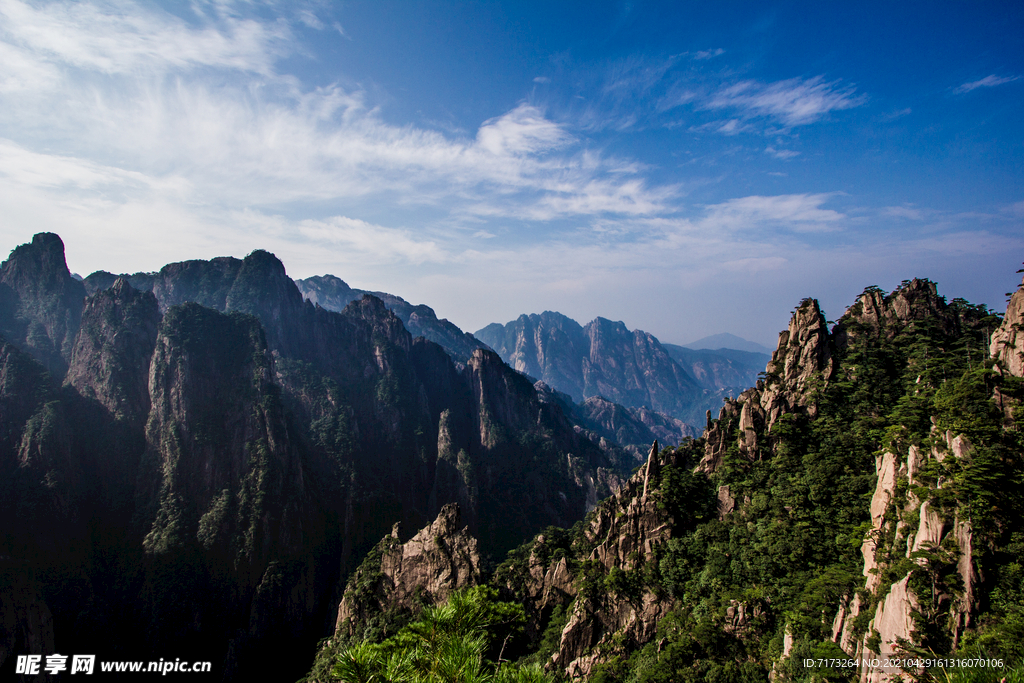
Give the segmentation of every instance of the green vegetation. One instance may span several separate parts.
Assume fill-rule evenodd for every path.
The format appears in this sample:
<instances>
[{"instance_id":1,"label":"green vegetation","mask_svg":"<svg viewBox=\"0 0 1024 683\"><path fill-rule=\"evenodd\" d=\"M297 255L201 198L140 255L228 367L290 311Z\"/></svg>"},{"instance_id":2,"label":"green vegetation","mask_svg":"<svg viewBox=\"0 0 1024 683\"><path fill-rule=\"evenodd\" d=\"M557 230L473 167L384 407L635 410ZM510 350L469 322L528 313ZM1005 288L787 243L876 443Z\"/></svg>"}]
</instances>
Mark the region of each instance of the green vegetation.
<instances>
[{"instance_id":1,"label":"green vegetation","mask_svg":"<svg viewBox=\"0 0 1024 683\"><path fill-rule=\"evenodd\" d=\"M520 636L525 619L522 607L513 603L499 601L495 588L475 587L452 594L444 604L425 608L416 619L393 636L382 641L362 640L343 649L336 655L329 679L350 683L542 683L551 679L537 666L523 666L510 663L504 657L510 641Z\"/></svg>"},{"instance_id":2,"label":"green vegetation","mask_svg":"<svg viewBox=\"0 0 1024 683\"><path fill-rule=\"evenodd\" d=\"M855 638L863 638L878 601L893 583L906 576L919 604L913 616L916 638L923 648L947 654L981 652L1004 658L1007 668L999 672L944 672L933 680L1012 680L1024 659L1024 538L1022 512L1024 434L1009 423L993 395L1019 407L1024 397L1021 380L998 372L987 354L988 337L1000 321L983 307L956 300L906 323L858 319L860 303L839 324L843 342L831 349L839 370L830 380L811 378L809 395L817 411L785 413L769 432L759 431L760 456L751 462L737 448L738 418L728 417L721 425L727 446L722 465L710 480L691 471L705 452L703 439L683 444L672 454L679 467L665 467L656 485L661 509L671 512L672 538L656 550L657 561L628 571L586 560L590 550L580 528L565 533L546 529L544 546L533 543L513 552L498 573L498 581L515 589L530 553L565 553L581 600L632 600L645 591L671 600L672 609L647 644L613 639L591 677L598 681L766 681L771 670L788 680L854 680L857 674L849 668L803 670L802 659L848 657L832 639L833 620L841 604L859 592L866 605L853 625ZM965 590L957 570L960 550L949 534L941 545L905 556L907 534L914 534L920 519L916 501L930 501L951 529L953 519L971 522L975 562L984 585L976 586L977 610L958 647L954 647L951 605ZM912 484L901 474L878 541L881 596L864 593L862 542L870 529L869 502L874 491L876 458L890 450L904 468L911 446L924 456L958 435L967 455L927 459ZM714 515L715 490L727 484L738 511L719 519ZM548 658L554 634L569 606L550 619L539 646ZM898 295L868 290L886 306ZM793 643L789 658L781 659L784 639Z\"/></svg>"}]
</instances>

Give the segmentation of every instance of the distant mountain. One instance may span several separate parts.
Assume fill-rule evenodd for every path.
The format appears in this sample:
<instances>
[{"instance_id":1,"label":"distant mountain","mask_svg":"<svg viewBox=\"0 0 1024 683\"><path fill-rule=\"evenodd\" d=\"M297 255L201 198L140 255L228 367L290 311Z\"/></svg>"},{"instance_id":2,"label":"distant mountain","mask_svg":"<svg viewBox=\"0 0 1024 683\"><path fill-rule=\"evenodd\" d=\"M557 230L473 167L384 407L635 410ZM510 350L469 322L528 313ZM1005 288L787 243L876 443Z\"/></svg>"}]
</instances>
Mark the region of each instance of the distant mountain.
<instances>
[{"instance_id":1,"label":"distant mountain","mask_svg":"<svg viewBox=\"0 0 1024 683\"><path fill-rule=\"evenodd\" d=\"M590 397L579 403L574 402L569 395L553 389L541 380L534 384L540 400L559 404L563 411L584 435L610 453L616 461L624 460L615 450L621 448L639 463L643 462L652 442L656 441L673 448L687 438L697 436L694 428L680 420L645 407L633 408L614 403L601 396Z\"/></svg>"},{"instance_id":2,"label":"distant mountain","mask_svg":"<svg viewBox=\"0 0 1024 683\"><path fill-rule=\"evenodd\" d=\"M646 407L693 424L703 422L707 394L698 381L673 359L654 336L641 330L628 330L624 324L599 317L584 326L559 313L548 311L541 314L524 315L505 325L494 323L476 332L475 336L495 350L514 368L570 395L576 403L597 395L632 408Z\"/></svg>"},{"instance_id":3,"label":"distant mountain","mask_svg":"<svg viewBox=\"0 0 1024 683\"><path fill-rule=\"evenodd\" d=\"M730 349L757 353L771 355L773 349L728 333L721 333L702 338L686 344L680 345L686 348L698 350L703 349Z\"/></svg>"},{"instance_id":4,"label":"distant mountain","mask_svg":"<svg viewBox=\"0 0 1024 683\"><path fill-rule=\"evenodd\" d=\"M724 390L734 396L746 389L755 385L759 373L763 372L771 358L770 354L722 348L715 350L689 348L673 344L663 343L662 345L672 358L691 373L704 388L710 391Z\"/></svg>"},{"instance_id":5,"label":"distant mountain","mask_svg":"<svg viewBox=\"0 0 1024 683\"><path fill-rule=\"evenodd\" d=\"M446 319L438 319L433 309L425 305L412 305L400 297L385 292L373 292L351 288L345 282L333 275L323 275L294 281L304 297L328 310L340 312L351 302L367 294L377 297L399 318L414 337L421 336L440 345L457 361L465 363L477 348L490 348L470 334L465 332Z\"/></svg>"}]
</instances>

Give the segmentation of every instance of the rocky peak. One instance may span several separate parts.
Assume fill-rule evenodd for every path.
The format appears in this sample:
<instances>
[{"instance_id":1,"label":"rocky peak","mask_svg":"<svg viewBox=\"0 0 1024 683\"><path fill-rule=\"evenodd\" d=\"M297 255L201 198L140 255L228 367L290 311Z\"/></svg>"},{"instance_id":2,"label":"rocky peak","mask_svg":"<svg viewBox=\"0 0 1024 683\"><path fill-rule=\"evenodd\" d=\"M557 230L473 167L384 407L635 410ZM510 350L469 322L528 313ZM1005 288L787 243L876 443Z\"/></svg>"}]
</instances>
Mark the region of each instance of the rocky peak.
<instances>
[{"instance_id":1,"label":"rocky peak","mask_svg":"<svg viewBox=\"0 0 1024 683\"><path fill-rule=\"evenodd\" d=\"M313 303L329 310L340 312L352 301L362 296L362 291L352 289L348 284L338 277L329 274L321 276L315 276L296 281L297 285L305 298L309 299Z\"/></svg>"},{"instance_id":2,"label":"rocky peak","mask_svg":"<svg viewBox=\"0 0 1024 683\"><path fill-rule=\"evenodd\" d=\"M537 566L531 556L526 595L541 602L528 604L528 613L540 613L548 602L574 598L569 616L562 632L558 651L551 662L572 678L589 677L597 663L604 659L617 641L646 643L654 636L657 624L669 611L672 601L645 589L639 597L623 600L609 593L581 591L581 581L566 582L565 558L554 561L547 567ZM675 463L661 454L656 441L651 448L647 463L612 497L604 501L594 512L584 532L586 542L594 547L587 560L600 563L606 571L627 572L656 557L657 546L670 538L672 520L662 504L658 491L663 466Z\"/></svg>"},{"instance_id":3,"label":"rocky peak","mask_svg":"<svg viewBox=\"0 0 1024 683\"><path fill-rule=\"evenodd\" d=\"M275 255L263 250L255 250L243 260L225 300L225 309L252 314L260 320L266 332L270 348L291 355L296 355L300 340L299 332L303 298L293 281L287 276L284 265Z\"/></svg>"},{"instance_id":4,"label":"rocky peak","mask_svg":"<svg viewBox=\"0 0 1024 683\"><path fill-rule=\"evenodd\" d=\"M813 416L816 412L813 402L809 402L809 394L816 382L826 382L831 379L836 366L826 320L816 299L805 299L793 314L787 331L780 332L778 347L766 369L765 387L760 397L760 404L766 415L769 429L782 414L798 408L805 408Z\"/></svg>"},{"instance_id":5,"label":"rocky peak","mask_svg":"<svg viewBox=\"0 0 1024 683\"><path fill-rule=\"evenodd\" d=\"M242 265L242 261L232 257L221 257L208 260L192 260L167 264L157 274L138 274L131 277L136 287L146 289L146 283L157 298L162 311L172 306L188 302L193 302L217 310L225 310L227 297Z\"/></svg>"},{"instance_id":6,"label":"rocky peak","mask_svg":"<svg viewBox=\"0 0 1024 683\"><path fill-rule=\"evenodd\" d=\"M153 352L161 316L155 296L149 292L141 292L133 288L125 278L118 278L111 288L98 292L87 300L76 339L65 384L72 386L83 396L95 399L115 417L142 426L149 411L149 362Z\"/></svg>"},{"instance_id":7,"label":"rocky peak","mask_svg":"<svg viewBox=\"0 0 1024 683\"><path fill-rule=\"evenodd\" d=\"M378 335L408 353L411 347L412 338L400 319L390 310L386 306L382 300L372 295L365 295L360 299L350 302L344 310L344 314L357 318L369 323L374 334Z\"/></svg>"},{"instance_id":8,"label":"rocky peak","mask_svg":"<svg viewBox=\"0 0 1024 683\"><path fill-rule=\"evenodd\" d=\"M850 337L865 331L875 335L883 334L892 338L908 325L920 321L928 320L938 324L947 333L952 331L955 325L955 318L950 313L944 298L937 293L936 284L926 279L915 279L903 282L895 291L887 295L877 287L868 287L841 318L834 332L837 346L841 349L848 345Z\"/></svg>"},{"instance_id":9,"label":"rocky peak","mask_svg":"<svg viewBox=\"0 0 1024 683\"><path fill-rule=\"evenodd\" d=\"M712 421L709 410L704 434L705 453L697 469L707 474L715 472L733 443L737 445L739 454L750 461L760 458L761 440L783 414L802 410L812 417L818 413L812 392L817 388L822 388L834 375L837 365L833 348L833 340L817 301L813 299L804 299L794 313L787 330L780 332L778 345L766 369L764 381L740 394L736 399L726 399L716 421Z\"/></svg>"},{"instance_id":10,"label":"rocky peak","mask_svg":"<svg viewBox=\"0 0 1024 683\"><path fill-rule=\"evenodd\" d=\"M85 293L85 285L71 276L66 264L64 246L60 237L52 233L39 233L34 236L31 243L18 246L0 268L0 333L41 362L52 373L59 377L64 377L81 317Z\"/></svg>"},{"instance_id":11,"label":"rocky peak","mask_svg":"<svg viewBox=\"0 0 1024 683\"><path fill-rule=\"evenodd\" d=\"M990 344L990 354L998 360L1003 368L1012 375L1019 377L1024 377L1024 280L1011 297L1002 323L992 336Z\"/></svg>"},{"instance_id":12,"label":"rocky peak","mask_svg":"<svg viewBox=\"0 0 1024 683\"><path fill-rule=\"evenodd\" d=\"M459 506L453 503L443 506L436 519L403 545L394 533L383 538L349 580L338 610L335 636L350 636L356 634L368 617L381 612L410 611L422 604L442 603L453 591L482 582L481 560L476 540L460 522Z\"/></svg>"}]
</instances>

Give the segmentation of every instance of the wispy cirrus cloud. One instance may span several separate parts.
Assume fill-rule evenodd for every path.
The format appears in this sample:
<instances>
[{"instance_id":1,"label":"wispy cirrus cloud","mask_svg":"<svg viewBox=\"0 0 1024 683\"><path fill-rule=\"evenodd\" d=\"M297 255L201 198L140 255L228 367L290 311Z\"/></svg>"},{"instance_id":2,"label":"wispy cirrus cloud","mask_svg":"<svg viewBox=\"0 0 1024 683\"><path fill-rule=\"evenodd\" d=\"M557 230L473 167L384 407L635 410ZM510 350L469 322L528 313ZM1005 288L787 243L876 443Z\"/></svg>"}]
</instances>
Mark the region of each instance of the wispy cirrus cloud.
<instances>
[{"instance_id":1,"label":"wispy cirrus cloud","mask_svg":"<svg viewBox=\"0 0 1024 683\"><path fill-rule=\"evenodd\" d=\"M1021 76L1006 76L1002 77L992 74L976 81L964 83L953 90L955 93L962 94L970 92L979 88L983 88L994 87L1019 80Z\"/></svg>"},{"instance_id":2,"label":"wispy cirrus cloud","mask_svg":"<svg viewBox=\"0 0 1024 683\"><path fill-rule=\"evenodd\" d=\"M285 22L263 22L237 18L227 14L218 17L209 25L197 28L172 15L118 3L106 4L78 3L35 6L16 0L5 0L0 4L1 34L10 49L17 49L37 63L58 64L106 74L122 74L146 69L169 70L204 66L237 69L270 75L276 60L290 51L291 31Z\"/></svg>"},{"instance_id":3,"label":"wispy cirrus cloud","mask_svg":"<svg viewBox=\"0 0 1024 683\"><path fill-rule=\"evenodd\" d=\"M800 155L800 152L794 150L782 149L777 149L772 146L765 147L765 153L782 160L787 160Z\"/></svg>"},{"instance_id":4,"label":"wispy cirrus cloud","mask_svg":"<svg viewBox=\"0 0 1024 683\"><path fill-rule=\"evenodd\" d=\"M705 216L696 223L699 227L733 231L754 229L768 226L794 232L811 232L836 231L848 216L838 211L821 207L833 197L833 193L816 194L797 194L770 196L747 196L707 207Z\"/></svg>"},{"instance_id":5,"label":"wispy cirrus cloud","mask_svg":"<svg viewBox=\"0 0 1024 683\"><path fill-rule=\"evenodd\" d=\"M693 58L700 61L707 60L720 56L725 53L725 49L719 48L695 52Z\"/></svg>"},{"instance_id":6,"label":"wispy cirrus cloud","mask_svg":"<svg viewBox=\"0 0 1024 683\"><path fill-rule=\"evenodd\" d=\"M806 125L816 121L833 111L849 109L860 106L867 101L866 95L857 95L855 86L844 85L839 81L825 81L822 75L807 79L795 78L766 84L751 80L744 81L723 88L714 93L702 105L708 109L731 109L739 111L741 115L749 118L760 117L769 117L786 126Z\"/></svg>"},{"instance_id":7,"label":"wispy cirrus cloud","mask_svg":"<svg viewBox=\"0 0 1024 683\"><path fill-rule=\"evenodd\" d=\"M337 201L383 196L403 205L427 204L461 216L477 213L471 207L485 204L491 214L541 220L553 216L623 211L629 214L664 211L672 189L652 186L640 177L638 165L584 149L564 125L547 118L543 109L525 103L481 123L473 137L409 125L390 125L359 86L303 87L294 77L277 71L279 59L299 50L288 22L239 18L230 12L198 15L187 21L168 13L127 4L30 5L16 0L0 0L0 55L5 58L4 76L0 77L0 124L12 141L43 156L55 146L63 151L52 163L65 166L72 159L153 179L176 178L175 186L193 188L186 201L268 207L304 200ZM320 19L301 11L295 21L314 27Z\"/></svg>"}]
</instances>

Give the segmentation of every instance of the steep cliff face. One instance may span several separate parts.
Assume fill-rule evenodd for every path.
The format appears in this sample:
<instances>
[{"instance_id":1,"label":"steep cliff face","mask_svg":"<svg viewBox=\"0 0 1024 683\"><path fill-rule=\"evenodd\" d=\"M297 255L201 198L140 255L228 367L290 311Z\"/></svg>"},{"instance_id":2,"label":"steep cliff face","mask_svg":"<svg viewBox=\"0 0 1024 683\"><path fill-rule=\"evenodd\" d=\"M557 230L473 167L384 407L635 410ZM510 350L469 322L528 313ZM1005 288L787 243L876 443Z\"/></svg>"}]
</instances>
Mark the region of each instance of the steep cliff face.
<instances>
[{"instance_id":1,"label":"steep cliff face","mask_svg":"<svg viewBox=\"0 0 1024 683\"><path fill-rule=\"evenodd\" d=\"M0 267L0 333L38 360L56 377L63 378L81 317L85 293L83 284L72 277L66 266L63 243L57 235L50 233L38 233L31 243L17 247Z\"/></svg>"},{"instance_id":2,"label":"steep cliff face","mask_svg":"<svg viewBox=\"0 0 1024 683\"><path fill-rule=\"evenodd\" d=\"M1006 313L1000 326L992 335L990 346L990 354L998 360L1003 368L1012 375L1019 377L1024 376L1024 281L1012 295L1007 308Z\"/></svg>"},{"instance_id":3,"label":"steep cliff face","mask_svg":"<svg viewBox=\"0 0 1024 683\"><path fill-rule=\"evenodd\" d=\"M582 374L582 360L589 356L589 342L582 327L574 320L555 312L546 311L541 314L522 315L516 320L505 325L494 323L476 332L475 336L491 346L507 363L518 371L543 381L551 386L572 396L574 401L579 401L586 397L584 380Z\"/></svg>"},{"instance_id":4,"label":"steep cliff face","mask_svg":"<svg viewBox=\"0 0 1024 683\"><path fill-rule=\"evenodd\" d=\"M459 505L446 504L432 523L422 529L406 542L401 542L397 525L390 536L385 537L350 578L338 610L335 638L349 638L361 635L374 616L387 613L391 618L399 614L411 614L422 606L442 603L455 590L481 583L483 574L476 540L460 522Z\"/></svg>"},{"instance_id":5,"label":"steep cliff face","mask_svg":"<svg viewBox=\"0 0 1024 683\"><path fill-rule=\"evenodd\" d=\"M561 525L580 518L600 498L610 493L608 473L614 464L595 444L575 430L558 405L540 401L534 388L528 380L510 368L493 352L477 349L462 373L468 381L474 406L474 437L472 474L481 497L493 502L477 513L480 523L478 535L481 539L502 539L506 542L517 536L529 535L528 530L538 514Z\"/></svg>"},{"instance_id":6,"label":"steep cliff face","mask_svg":"<svg viewBox=\"0 0 1024 683\"><path fill-rule=\"evenodd\" d=\"M584 428L592 431L597 437L620 445L635 457L638 463L644 462L648 449L647 444L656 441L671 446L677 445L685 439L694 436L693 429L682 421L646 408L628 408L599 397L593 397L572 408L579 424Z\"/></svg>"},{"instance_id":7,"label":"steep cliff face","mask_svg":"<svg viewBox=\"0 0 1024 683\"><path fill-rule=\"evenodd\" d=\"M630 331L621 323L598 318L584 326L558 313L546 312L540 315L523 316L504 326L493 324L477 332L476 336L490 345L511 365L521 372L541 380L559 391L567 393L577 402L590 397L600 396L628 407L647 407L683 420L691 419L704 398L704 391L692 377L672 359L655 337L641 330Z\"/></svg>"},{"instance_id":8,"label":"steep cliff face","mask_svg":"<svg viewBox=\"0 0 1024 683\"><path fill-rule=\"evenodd\" d=\"M172 646L196 659L209 659L225 679L246 678L260 668L285 677L302 673L299 659L266 665L257 654L271 643L286 650L311 648L333 621L343 577L395 521L417 528L457 501L485 551L501 553L548 524L573 524L616 482L616 464L569 421L558 404L542 402L529 382L484 350L458 366L440 345L413 337L402 321L380 298L366 295L334 313L305 300L272 253L170 264L158 272L123 276L95 272L84 284L92 294L82 308L83 285L67 279L60 240L43 235L11 254L0 290L0 323L17 337L0 349L0 570L42 577L27 594L0 593L27 614L38 603L51 613L55 647L75 647L114 658L143 657ZM430 318L429 311L411 307L409 320ZM57 369L49 374L29 353Z\"/></svg>"},{"instance_id":9,"label":"steep cliff face","mask_svg":"<svg viewBox=\"0 0 1024 683\"><path fill-rule=\"evenodd\" d=\"M704 436L705 454L699 466L700 471L711 473L717 470L731 451L748 462L761 458L761 448L770 436L772 427L784 414L804 414L813 418L817 413L817 396L833 376L836 366L833 356L834 343L816 300L808 299L802 302L792 316L788 329L780 333L778 346L765 370L765 379L733 399L727 399L713 425L709 411Z\"/></svg>"},{"instance_id":10,"label":"steep cliff face","mask_svg":"<svg viewBox=\"0 0 1024 683\"><path fill-rule=\"evenodd\" d=\"M760 398L761 407L765 413L769 429L783 413L789 413L804 408L812 418L816 415L816 405L810 394L832 378L835 367L827 323L815 299L805 299L794 313L787 331L781 332L778 347L766 369L765 389Z\"/></svg>"},{"instance_id":11,"label":"steep cliff face","mask_svg":"<svg viewBox=\"0 0 1024 683\"><path fill-rule=\"evenodd\" d=\"M670 611L670 601L650 590L641 589L638 595L626 595L630 590L624 585L617 587L613 578L610 592L601 591L581 578L568 592L575 597L570 615L562 633L558 652L552 658L551 663L574 678L589 677L595 664L616 654L622 643L644 643L652 639L657 623ZM662 463L656 441L651 449L647 463L616 496L595 510L583 534L584 541L595 546L588 559L601 565L609 576L627 575L654 561L657 546L671 538L672 521L662 499L656 494Z\"/></svg>"},{"instance_id":12,"label":"steep cliff face","mask_svg":"<svg viewBox=\"0 0 1024 683\"><path fill-rule=\"evenodd\" d=\"M158 327L161 317L156 298L150 293L143 293L131 287L125 279L118 279L111 288L98 292L87 300L82 316L82 322L70 358L70 367L64 382L84 397L96 400L113 416L133 424L144 424L149 411L149 364L155 345Z\"/></svg>"},{"instance_id":13,"label":"steep cliff face","mask_svg":"<svg viewBox=\"0 0 1024 683\"><path fill-rule=\"evenodd\" d=\"M868 659L898 657L911 645L935 644L935 629L949 646L956 649L977 611L976 592L978 580L977 563L974 553L972 525L967 512L936 498L922 500L919 495L935 496L942 488L943 478L934 479L936 469L944 465L965 469L972 458L972 448L966 437L936 431L933 435L935 443L927 453L911 445L904 462L887 450L876 461L877 483L871 502L871 528L862 545L865 598L860 594L845 598L833 622L833 638L847 653ZM897 671L889 667L865 668L861 679L874 682L889 680ZM854 626L859 616L865 612L871 619L861 640L857 640Z\"/></svg>"},{"instance_id":14,"label":"steep cliff face","mask_svg":"<svg viewBox=\"0 0 1024 683\"><path fill-rule=\"evenodd\" d=\"M677 481L681 463L673 451L660 451L655 441L643 467L613 496L604 501L567 536L551 530L517 551L498 571L494 580L523 600L530 622L530 629L536 634L546 631L545 640L553 640L553 651L546 652L548 669L557 669L574 679L591 677L597 665L623 655L653 638L658 624L669 612L674 601L648 581L658 563L663 545L691 522L669 492L668 480ZM711 498L697 494L696 506L708 512L713 505Z\"/></svg>"},{"instance_id":15,"label":"steep cliff face","mask_svg":"<svg viewBox=\"0 0 1024 683\"><path fill-rule=\"evenodd\" d=\"M234 566L265 566L272 549L287 551L298 548L300 519L292 517L303 504L302 468L291 445L278 393L272 383L272 366L260 325L251 316L221 314L194 303L168 309L157 338L149 384L152 407L146 429L149 448L145 457L143 479L154 478L145 506L156 510L143 545L152 553L165 553L196 542L205 549L230 548ZM282 499L267 499L271 492Z\"/></svg>"},{"instance_id":16,"label":"steep cliff face","mask_svg":"<svg viewBox=\"0 0 1024 683\"><path fill-rule=\"evenodd\" d=\"M2 342L0 348L0 484L0 564L5 560L14 562L12 571L39 557L54 558L64 545L72 528L81 529L77 519L78 505L83 493L81 464L71 457L70 447L71 437L59 391L44 368L12 344Z\"/></svg>"}]
</instances>

